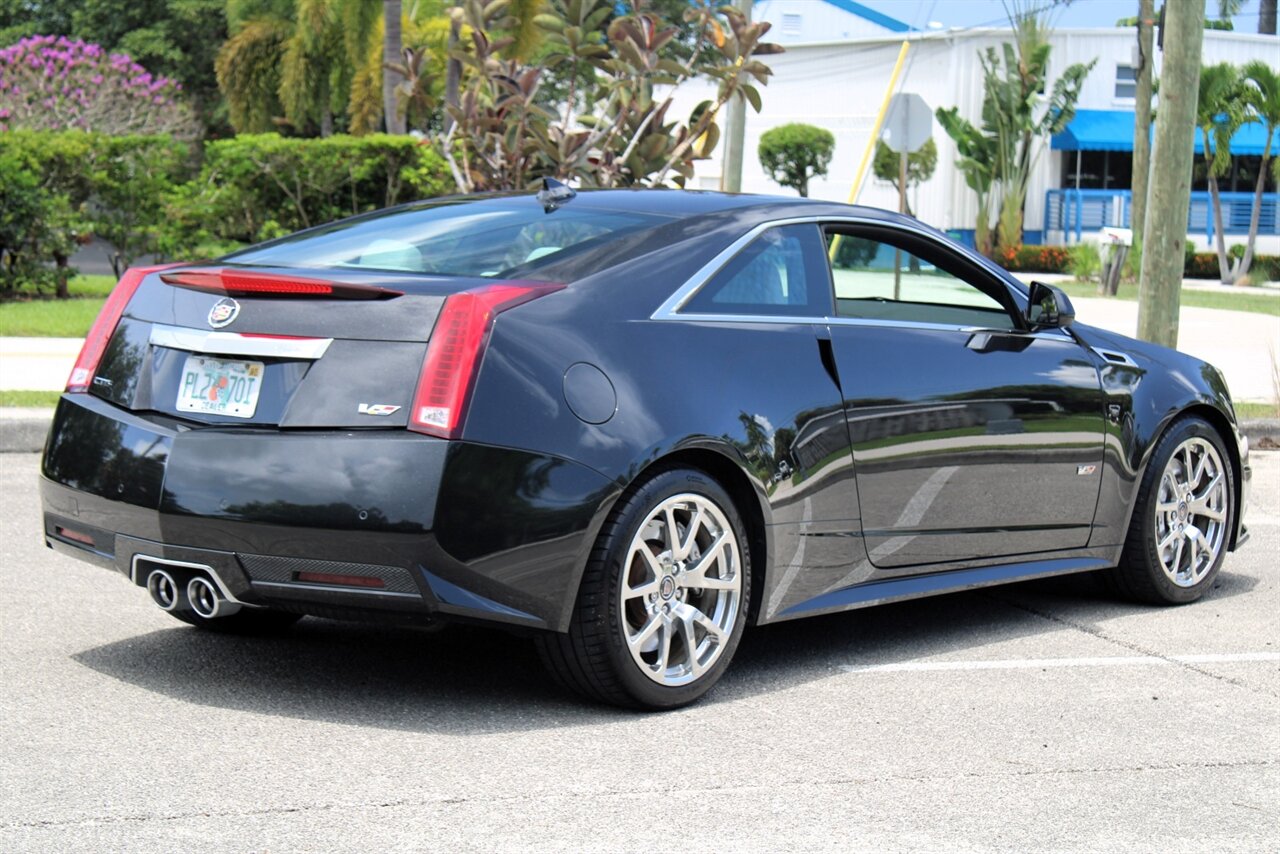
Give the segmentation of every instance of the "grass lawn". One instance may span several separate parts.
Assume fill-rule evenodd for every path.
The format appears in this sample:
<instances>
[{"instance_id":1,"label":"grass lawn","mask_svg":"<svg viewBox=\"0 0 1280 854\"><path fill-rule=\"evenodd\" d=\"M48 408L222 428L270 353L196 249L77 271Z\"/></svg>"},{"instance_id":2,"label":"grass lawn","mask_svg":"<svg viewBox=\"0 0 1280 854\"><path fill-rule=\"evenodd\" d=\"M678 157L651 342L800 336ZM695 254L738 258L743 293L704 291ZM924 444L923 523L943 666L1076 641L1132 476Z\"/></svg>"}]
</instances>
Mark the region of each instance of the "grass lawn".
<instances>
[{"instance_id":1,"label":"grass lawn","mask_svg":"<svg viewBox=\"0 0 1280 854\"><path fill-rule=\"evenodd\" d=\"M1186 306L1252 312L1280 316L1280 297L1263 293L1239 293L1196 290L1184 288L1181 292L1181 305ZM1087 298L1098 298L1097 284L1089 282L1062 281L1056 283L1072 297ZM1138 299L1137 284L1121 284L1115 299L1134 301ZM1238 288L1234 290L1248 291L1248 288Z\"/></svg>"},{"instance_id":2,"label":"grass lawn","mask_svg":"<svg viewBox=\"0 0 1280 854\"><path fill-rule=\"evenodd\" d=\"M56 405L61 393L57 391L5 390L0 390L0 407L52 408Z\"/></svg>"},{"instance_id":3,"label":"grass lawn","mask_svg":"<svg viewBox=\"0 0 1280 854\"><path fill-rule=\"evenodd\" d=\"M102 275L81 275L71 280L68 286L73 299L61 300L42 298L0 303L0 336L61 337L84 337L115 283L114 277Z\"/></svg>"},{"instance_id":4,"label":"grass lawn","mask_svg":"<svg viewBox=\"0 0 1280 854\"><path fill-rule=\"evenodd\" d=\"M1234 406L1238 418L1243 420L1247 419L1280 418L1280 403L1258 403L1236 402Z\"/></svg>"}]
</instances>

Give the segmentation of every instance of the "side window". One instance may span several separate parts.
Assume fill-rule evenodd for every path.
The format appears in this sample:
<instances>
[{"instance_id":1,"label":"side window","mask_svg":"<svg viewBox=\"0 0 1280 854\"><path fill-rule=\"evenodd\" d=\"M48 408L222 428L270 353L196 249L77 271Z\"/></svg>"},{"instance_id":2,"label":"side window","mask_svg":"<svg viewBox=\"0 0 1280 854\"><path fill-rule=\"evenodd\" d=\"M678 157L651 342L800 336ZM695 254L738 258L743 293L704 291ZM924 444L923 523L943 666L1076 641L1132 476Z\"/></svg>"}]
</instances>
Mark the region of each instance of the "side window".
<instances>
[{"instance_id":1,"label":"side window","mask_svg":"<svg viewBox=\"0 0 1280 854\"><path fill-rule=\"evenodd\" d=\"M1009 314L999 301L948 270L884 240L853 234L840 234L828 229L826 237L832 272L837 317L842 317L1009 329L1017 328Z\"/></svg>"},{"instance_id":2,"label":"side window","mask_svg":"<svg viewBox=\"0 0 1280 854\"><path fill-rule=\"evenodd\" d=\"M733 258L682 307L681 313L823 317L830 312L829 283L821 234L817 225L786 225L766 230Z\"/></svg>"}]
</instances>

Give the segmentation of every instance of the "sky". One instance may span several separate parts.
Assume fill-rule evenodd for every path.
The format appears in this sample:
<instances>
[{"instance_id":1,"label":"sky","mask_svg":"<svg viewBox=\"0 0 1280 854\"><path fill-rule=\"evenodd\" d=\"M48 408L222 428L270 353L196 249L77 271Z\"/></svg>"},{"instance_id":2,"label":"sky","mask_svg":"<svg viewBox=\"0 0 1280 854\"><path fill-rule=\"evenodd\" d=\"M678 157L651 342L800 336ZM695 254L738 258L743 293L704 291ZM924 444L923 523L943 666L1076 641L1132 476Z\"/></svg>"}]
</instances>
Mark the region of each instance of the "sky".
<instances>
[{"instance_id":1,"label":"sky","mask_svg":"<svg viewBox=\"0 0 1280 854\"><path fill-rule=\"evenodd\" d=\"M936 22L944 28L1004 25L1007 19L1004 4L999 0L859 0L862 4L924 30L930 22ZM1117 19L1137 14L1138 0L1074 0L1067 5L1059 1L1049 15L1050 21L1056 28L1113 26ZM1246 0L1241 12L1233 20L1236 31L1256 34L1260 0ZM1218 11L1218 0L1207 0L1207 13L1216 18ZM1055 0L1022 0L1039 5L1049 5Z\"/></svg>"}]
</instances>

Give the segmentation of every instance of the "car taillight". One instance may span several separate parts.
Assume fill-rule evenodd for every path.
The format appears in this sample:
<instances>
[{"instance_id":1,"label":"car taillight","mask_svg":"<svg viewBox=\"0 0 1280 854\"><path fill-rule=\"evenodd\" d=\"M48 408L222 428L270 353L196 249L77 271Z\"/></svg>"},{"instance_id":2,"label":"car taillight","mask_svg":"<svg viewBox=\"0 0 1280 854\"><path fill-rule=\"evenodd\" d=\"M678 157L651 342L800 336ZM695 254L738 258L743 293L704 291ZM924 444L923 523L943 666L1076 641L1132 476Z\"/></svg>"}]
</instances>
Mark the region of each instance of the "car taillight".
<instances>
[{"instance_id":1,"label":"car taillight","mask_svg":"<svg viewBox=\"0 0 1280 854\"><path fill-rule=\"evenodd\" d=\"M335 282L328 280L284 274L224 269L198 269L173 272L160 276L165 283L179 287L233 296L301 297L372 300L392 298L403 295L401 291L381 287Z\"/></svg>"},{"instance_id":2,"label":"car taillight","mask_svg":"<svg viewBox=\"0 0 1280 854\"><path fill-rule=\"evenodd\" d=\"M460 434L469 397L494 318L497 314L563 288L560 284L500 283L452 294L446 299L431 335L408 423L408 429L446 439L456 438Z\"/></svg>"},{"instance_id":3,"label":"car taillight","mask_svg":"<svg viewBox=\"0 0 1280 854\"><path fill-rule=\"evenodd\" d=\"M148 267L136 267L127 269L111 292L86 337L84 343L70 374L65 391L70 392L82 392L87 390L91 384L106 348L128 303L145 277L151 273L176 266L171 264Z\"/></svg>"}]
</instances>

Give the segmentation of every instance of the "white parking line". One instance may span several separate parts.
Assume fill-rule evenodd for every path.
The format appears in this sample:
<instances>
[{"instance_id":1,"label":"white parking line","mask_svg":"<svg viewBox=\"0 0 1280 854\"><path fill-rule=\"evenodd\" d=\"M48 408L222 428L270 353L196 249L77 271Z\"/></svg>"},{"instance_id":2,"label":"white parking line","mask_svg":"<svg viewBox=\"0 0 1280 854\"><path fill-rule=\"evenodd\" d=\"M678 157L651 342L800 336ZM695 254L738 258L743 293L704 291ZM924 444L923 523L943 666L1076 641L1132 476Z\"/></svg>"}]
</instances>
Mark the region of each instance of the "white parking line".
<instances>
[{"instance_id":1,"label":"white parking line","mask_svg":"<svg viewBox=\"0 0 1280 854\"><path fill-rule=\"evenodd\" d=\"M1034 669L1069 667L1098 667L1144 665L1167 665L1176 663L1195 664L1237 662L1255 662L1280 661L1280 652L1247 652L1241 653L1181 655L1168 657L1146 656L1131 656L969 661L907 662L879 665L844 665L841 669L849 673L872 673Z\"/></svg>"}]
</instances>

